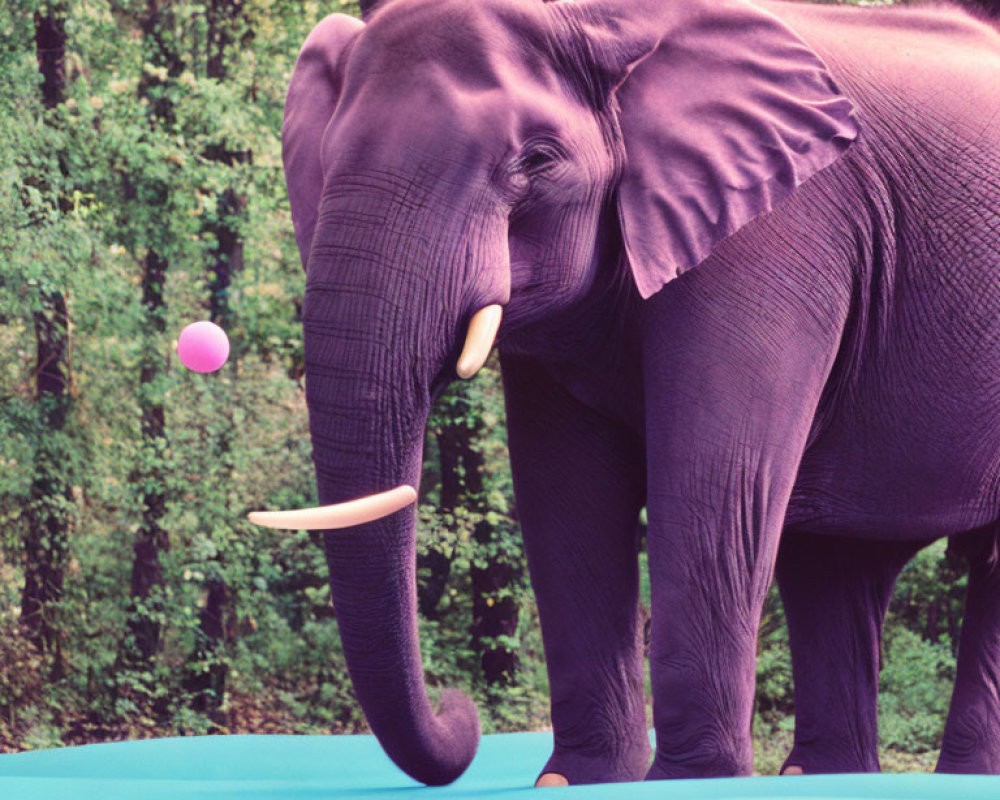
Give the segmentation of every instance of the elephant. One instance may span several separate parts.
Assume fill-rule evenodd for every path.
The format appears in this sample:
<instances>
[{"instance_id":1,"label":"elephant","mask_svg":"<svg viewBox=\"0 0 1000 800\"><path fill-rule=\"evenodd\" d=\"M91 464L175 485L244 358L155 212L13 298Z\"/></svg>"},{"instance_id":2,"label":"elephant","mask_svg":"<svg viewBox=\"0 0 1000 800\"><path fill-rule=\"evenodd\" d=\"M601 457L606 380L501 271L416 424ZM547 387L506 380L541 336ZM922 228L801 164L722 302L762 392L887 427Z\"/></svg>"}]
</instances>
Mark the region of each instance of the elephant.
<instances>
[{"instance_id":1,"label":"elephant","mask_svg":"<svg viewBox=\"0 0 1000 800\"><path fill-rule=\"evenodd\" d=\"M952 8L862 9L767 0L362 0L362 19L329 15L307 37L290 81L283 126L283 155L296 240L306 274L303 314L307 403L320 508L251 513L259 525L324 530L333 599L351 680L372 731L396 766L426 785L454 781L475 757L480 727L472 701L447 689L434 710L424 684L415 616L415 502L428 409L452 379L472 377L496 344L501 364L515 496L547 654L554 746L538 784L749 775L756 636L764 596L776 572L788 616L795 677L796 741L787 765L808 772L878 769L874 721L880 628L896 573L921 546L947 536L974 555L955 687L939 770L1000 772L1000 596L995 557L1000 511L1000 36L992 26ZM638 598L638 515L645 506L652 599L650 662L656 752L646 730Z\"/></svg>"}]
</instances>

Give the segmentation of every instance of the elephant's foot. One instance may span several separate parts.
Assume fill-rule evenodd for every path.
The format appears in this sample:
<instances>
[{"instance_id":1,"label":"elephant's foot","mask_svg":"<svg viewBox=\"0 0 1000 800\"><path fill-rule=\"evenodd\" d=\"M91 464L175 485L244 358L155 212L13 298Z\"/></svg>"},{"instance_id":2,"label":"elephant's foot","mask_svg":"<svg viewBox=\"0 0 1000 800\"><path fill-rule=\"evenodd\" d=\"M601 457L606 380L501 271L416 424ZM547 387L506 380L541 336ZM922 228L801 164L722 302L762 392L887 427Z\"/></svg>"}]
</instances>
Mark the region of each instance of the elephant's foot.
<instances>
[{"instance_id":1,"label":"elephant's foot","mask_svg":"<svg viewBox=\"0 0 1000 800\"><path fill-rule=\"evenodd\" d=\"M941 774L991 775L1000 774L1000 768L995 757L986 756L979 758L952 758L942 753L934 772Z\"/></svg>"},{"instance_id":2,"label":"elephant's foot","mask_svg":"<svg viewBox=\"0 0 1000 800\"><path fill-rule=\"evenodd\" d=\"M690 759L678 760L657 757L644 780L669 780L680 779L748 776L752 774L752 752L749 758L739 754L726 754L721 757L695 761Z\"/></svg>"},{"instance_id":3,"label":"elephant's foot","mask_svg":"<svg viewBox=\"0 0 1000 800\"><path fill-rule=\"evenodd\" d=\"M946 729L943 744L935 770L936 773L994 775L1000 774L1000 731L974 725L965 725L961 730L956 724ZM970 714L964 720L974 719L976 715Z\"/></svg>"},{"instance_id":4,"label":"elephant's foot","mask_svg":"<svg viewBox=\"0 0 1000 800\"><path fill-rule=\"evenodd\" d=\"M881 771L876 747L863 747L853 742L842 742L834 743L828 740L824 746L816 745L807 746L799 744L795 745L779 771L780 776L850 773L876 773Z\"/></svg>"},{"instance_id":5,"label":"elephant's foot","mask_svg":"<svg viewBox=\"0 0 1000 800\"><path fill-rule=\"evenodd\" d=\"M621 743L610 744L596 753L576 752L557 747L543 769L534 786L544 787L604 783L640 781L646 773L651 755L648 739L644 738L630 747L623 747Z\"/></svg>"},{"instance_id":6,"label":"elephant's foot","mask_svg":"<svg viewBox=\"0 0 1000 800\"><path fill-rule=\"evenodd\" d=\"M935 773L995 775L1000 774L1000 713L990 707L992 699L983 690L972 697L980 703L974 708L970 699L956 683L956 688ZM963 628L963 642L967 639ZM956 698L966 701L957 703Z\"/></svg>"}]
</instances>

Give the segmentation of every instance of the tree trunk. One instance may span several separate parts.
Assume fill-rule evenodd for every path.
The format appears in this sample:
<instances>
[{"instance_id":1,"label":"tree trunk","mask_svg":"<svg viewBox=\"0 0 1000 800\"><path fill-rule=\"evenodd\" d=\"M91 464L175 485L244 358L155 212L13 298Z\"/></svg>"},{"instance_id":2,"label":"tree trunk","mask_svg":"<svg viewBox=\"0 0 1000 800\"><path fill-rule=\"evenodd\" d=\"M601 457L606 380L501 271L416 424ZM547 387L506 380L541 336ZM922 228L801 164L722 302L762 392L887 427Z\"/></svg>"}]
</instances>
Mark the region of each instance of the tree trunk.
<instances>
[{"instance_id":1,"label":"tree trunk","mask_svg":"<svg viewBox=\"0 0 1000 800\"><path fill-rule=\"evenodd\" d=\"M197 711L208 714L215 724L222 724L220 713L225 694L228 664L220 655L227 637L225 621L229 600L227 586L223 578L214 578L208 582L208 591L205 603L199 613L199 641L189 661L188 675L185 681L185 689L192 697L192 707Z\"/></svg>"},{"instance_id":2,"label":"tree trunk","mask_svg":"<svg viewBox=\"0 0 1000 800\"><path fill-rule=\"evenodd\" d=\"M465 476L466 502L472 512L483 517L475 526L474 537L480 556L473 561L471 572L473 603L472 647L479 655L485 681L489 686L503 686L511 683L517 671L517 655L515 650L507 645L497 641L497 637L516 635L519 610L514 597L508 591L516 579L518 572L516 564L509 562L502 552L495 552L499 540L498 533L485 517L489 509L483 485L483 456L472 447L475 434L482 434L482 428L478 426L474 429L466 428L468 435L460 444ZM486 567L475 566L480 559L485 560Z\"/></svg>"},{"instance_id":3,"label":"tree trunk","mask_svg":"<svg viewBox=\"0 0 1000 800\"><path fill-rule=\"evenodd\" d=\"M128 623L131 642L126 658L133 664L148 664L159 649L160 635L159 612L163 604L159 592L165 580L160 555L169 549L169 539L161 524L166 508L165 472L163 463L167 442L165 431L165 410L161 397L152 387L163 369L162 356L157 349L165 329L166 306L163 293L168 262L150 247L146 254L143 281L143 304L145 311L145 333L150 340L145 349L140 376L139 402L141 414L142 447L146 456L133 477L135 482L142 486L142 524L135 541L131 583L131 600Z\"/></svg>"},{"instance_id":4,"label":"tree trunk","mask_svg":"<svg viewBox=\"0 0 1000 800\"><path fill-rule=\"evenodd\" d=\"M215 573L208 583L206 601L199 613L199 640L190 660L184 688L192 695L195 710L207 713L216 724L222 724L220 710L224 702L228 664L224 655L227 642L225 619L229 611L229 592L224 578L220 555ZM217 196L217 217L206 225L207 232L215 241L211 254L209 285L209 319L227 330L232 325L232 310L229 302L230 288L234 278L243 269L243 242L239 225L246 213L247 198L229 185ZM242 0L210 0L206 8L206 76L216 80L224 80L228 72L227 52L236 39L244 6ZM211 160L230 167L250 162L252 155L250 151L233 150L220 143L210 147L205 155ZM230 451L235 428L232 412L226 412L227 425L217 444L220 463L231 464ZM249 28L243 31L242 44L249 44L252 34ZM236 357L234 353L229 364L235 375Z\"/></svg>"},{"instance_id":5,"label":"tree trunk","mask_svg":"<svg viewBox=\"0 0 1000 800\"><path fill-rule=\"evenodd\" d=\"M211 277L209 281L210 299L210 319L225 328L231 322L231 310L229 302L229 293L233 278L243 268L243 244L237 221L244 217L247 199L230 186L220 194L217 201L218 218L207 226L209 233L216 239L212 252ZM249 160L250 153L235 153L227 151L218 159L229 166Z\"/></svg>"},{"instance_id":6,"label":"tree trunk","mask_svg":"<svg viewBox=\"0 0 1000 800\"><path fill-rule=\"evenodd\" d=\"M44 105L48 109L52 109L63 103L65 98L66 72L65 53L67 38L65 27L65 9L59 3L51 3L46 11L37 10L34 17L36 56L42 79L42 93Z\"/></svg>"},{"instance_id":7,"label":"tree trunk","mask_svg":"<svg viewBox=\"0 0 1000 800\"><path fill-rule=\"evenodd\" d=\"M447 586L451 568L451 558L438 548L431 546L417 558L418 571L426 576L418 585L418 606L424 619L435 620L440 617L439 605ZM458 426L452 420L446 420L437 435L440 473L440 496L438 508L445 513L453 513L458 506L461 495L461 480L459 474L459 462L460 458Z\"/></svg>"},{"instance_id":8,"label":"tree trunk","mask_svg":"<svg viewBox=\"0 0 1000 800\"><path fill-rule=\"evenodd\" d=\"M247 47L254 37L254 30L247 25L243 27L244 22L245 0L208 0L205 10L205 18L207 23L206 40L206 75L210 78L221 80L228 74L228 65L227 57L232 44L238 44L241 49Z\"/></svg>"},{"instance_id":9,"label":"tree trunk","mask_svg":"<svg viewBox=\"0 0 1000 800\"><path fill-rule=\"evenodd\" d=\"M194 709L208 714L217 725L224 723L220 711L224 703L228 668L225 652L227 641L225 619L229 612L229 591L223 575L221 551L214 575L208 582L206 601L199 613L199 641L190 658L185 688L192 696ZM218 217L206 227L215 240L208 284L210 320L228 329L232 321L232 311L229 301L229 291L234 275L243 269L243 245L238 222L246 211L246 198L229 186L218 196ZM231 442L235 434L235 423L230 410L225 412L227 423L217 443L217 457L220 463L231 465ZM212 151L211 157L229 166L249 160L251 153L226 151L221 148ZM235 375L236 355L229 362Z\"/></svg>"},{"instance_id":10,"label":"tree trunk","mask_svg":"<svg viewBox=\"0 0 1000 800\"><path fill-rule=\"evenodd\" d=\"M468 413L474 403L466 384L457 384L451 391L451 409L439 412L442 418L437 435L440 469L440 512L452 513L462 506L480 518L473 530L474 558L470 573L472 588L472 612L471 641L474 652L478 654L487 686L502 686L510 683L516 672L517 658L514 650L496 641L497 637L514 635L517 629L518 609L515 599L508 591L519 577L519 568L498 551L499 535L486 518L488 507L483 479L484 463L482 454L475 449L476 442L486 435L479 413ZM439 604L450 576L452 559L436 548L431 547L417 561L426 576L418 588L418 601L421 614L428 619L437 619L440 615ZM476 566L476 562L486 564L482 567Z\"/></svg>"},{"instance_id":11,"label":"tree trunk","mask_svg":"<svg viewBox=\"0 0 1000 800\"><path fill-rule=\"evenodd\" d=\"M34 313L35 334L37 350L36 395L43 433L37 443L30 502L27 510L28 532L24 541L25 581L21 604L21 620L33 642L43 651L56 654L57 635L53 615L62 593L64 564L67 550L72 492L67 466L68 460L63 436L69 405L68 319L65 298L59 291L42 292L41 309ZM62 670L57 662L53 668L58 674Z\"/></svg>"},{"instance_id":12,"label":"tree trunk","mask_svg":"<svg viewBox=\"0 0 1000 800\"><path fill-rule=\"evenodd\" d=\"M27 511L28 530L24 542L25 583L21 600L21 621L35 645L53 655L53 677L61 677L62 671L54 613L62 594L64 566L68 544L72 492L64 434L70 403L69 329L66 297L61 291L48 287L40 292L39 308L33 315L36 345L36 396L42 433L37 444L29 505ZM37 11L34 17L36 56L42 79L42 96L45 109L53 110L65 101L65 52L66 46L65 9L54 3L45 12Z\"/></svg>"},{"instance_id":13,"label":"tree trunk","mask_svg":"<svg viewBox=\"0 0 1000 800\"><path fill-rule=\"evenodd\" d=\"M142 521L135 540L126 638L121 656L131 668L151 673L153 659L160 647L164 576L161 554L169 550L169 536L161 525L167 506L167 454L169 443L166 435L165 410L162 391L158 386L165 371L164 340L167 310L164 291L169 262L164 241L151 229L145 256L142 282L143 328L141 334L144 340L138 397L141 419L141 459L131 478L141 487ZM155 66L164 65L170 78L181 74L183 65L176 49L177 42L173 11L169 4L161 6L162 0L146 0L145 11L140 23L146 60ZM175 118L170 92L162 91L163 81L153 71L145 70L139 83L139 95L149 101L151 128L170 126ZM162 204L166 204L169 187L161 183L154 183L145 188ZM136 191L128 185L126 176L125 194L129 199Z\"/></svg>"}]
</instances>

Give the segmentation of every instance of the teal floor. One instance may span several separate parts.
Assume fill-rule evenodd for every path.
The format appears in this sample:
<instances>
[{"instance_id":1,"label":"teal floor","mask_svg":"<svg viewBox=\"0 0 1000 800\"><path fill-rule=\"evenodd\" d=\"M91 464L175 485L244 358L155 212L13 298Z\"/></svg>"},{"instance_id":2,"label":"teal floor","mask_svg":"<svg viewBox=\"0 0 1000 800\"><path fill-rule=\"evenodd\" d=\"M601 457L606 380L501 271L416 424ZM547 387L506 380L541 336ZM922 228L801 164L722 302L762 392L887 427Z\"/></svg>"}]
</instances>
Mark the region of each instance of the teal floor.
<instances>
[{"instance_id":1,"label":"teal floor","mask_svg":"<svg viewBox=\"0 0 1000 800\"><path fill-rule=\"evenodd\" d=\"M478 800L601 798L668 798L672 800L734 800L744 798L895 800L1000 800L1000 777L917 775L863 775L741 778L604 785L535 790L529 788L551 748L551 735L542 732L485 736L474 763L461 779L448 787L424 788L405 776L390 763L371 736L228 736L194 737L102 744L0 756L0 800L190 800L198 798L261 800L321 800L403 798L426 800L441 798L474 798Z\"/></svg>"}]
</instances>

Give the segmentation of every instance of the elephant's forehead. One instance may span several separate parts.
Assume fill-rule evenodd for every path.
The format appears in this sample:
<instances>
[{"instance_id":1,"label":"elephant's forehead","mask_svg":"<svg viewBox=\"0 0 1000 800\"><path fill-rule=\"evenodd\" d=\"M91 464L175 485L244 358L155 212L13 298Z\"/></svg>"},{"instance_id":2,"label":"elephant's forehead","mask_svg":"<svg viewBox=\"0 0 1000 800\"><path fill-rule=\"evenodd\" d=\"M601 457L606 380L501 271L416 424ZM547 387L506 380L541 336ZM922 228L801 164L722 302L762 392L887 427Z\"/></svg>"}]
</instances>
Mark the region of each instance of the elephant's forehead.
<instances>
[{"instance_id":1,"label":"elephant's forehead","mask_svg":"<svg viewBox=\"0 0 1000 800\"><path fill-rule=\"evenodd\" d=\"M376 12L360 36L356 50L357 60L381 72L402 73L426 62L448 68L468 79L488 79L499 82L517 66L523 65L525 56L538 49L535 45L541 36L530 5L502 0L390 0L386 7Z\"/></svg>"}]
</instances>

